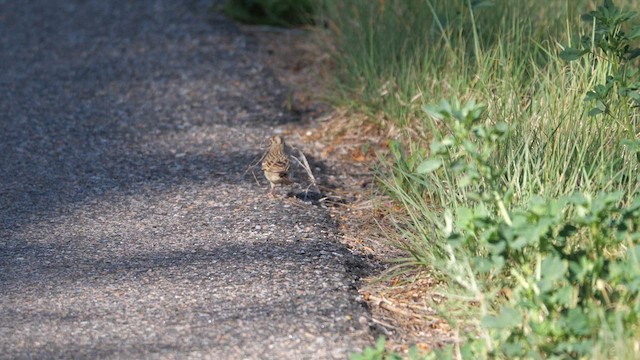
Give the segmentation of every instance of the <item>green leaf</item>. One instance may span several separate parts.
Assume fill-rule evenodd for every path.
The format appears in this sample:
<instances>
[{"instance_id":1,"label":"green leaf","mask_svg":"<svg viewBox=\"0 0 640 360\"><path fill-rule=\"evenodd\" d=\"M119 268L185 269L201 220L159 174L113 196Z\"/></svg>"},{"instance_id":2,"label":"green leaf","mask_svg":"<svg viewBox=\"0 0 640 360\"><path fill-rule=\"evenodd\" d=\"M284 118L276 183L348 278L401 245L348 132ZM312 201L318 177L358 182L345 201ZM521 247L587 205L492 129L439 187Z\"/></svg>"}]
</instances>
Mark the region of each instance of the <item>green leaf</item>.
<instances>
[{"instance_id":1,"label":"green leaf","mask_svg":"<svg viewBox=\"0 0 640 360\"><path fill-rule=\"evenodd\" d=\"M389 143L389 148L391 152L396 159L403 159L404 155L401 144L398 140L392 139Z\"/></svg>"},{"instance_id":2,"label":"green leaf","mask_svg":"<svg viewBox=\"0 0 640 360\"><path fill-rule=\"evenodd\" d=\"M640 93L636 90L630 90L626 95L630 98L636 101L636 102L640 102Z\"/></svg>"},{"instance_id":3,"label":"green leaf","mask_svg":"<svg viewBox=\"0 0 640 360\"><path fill-rule=\"evenodd\" d=\"M585 314L581 308L574 308L569 310L567 315L565 319L566 324L573 334L585 336L591 334L592 329L591 328L590 320L587 314Z\"/></svg>"},{"instance_id":4,"label":"green leaf","mask_svg":"<svg viewBox=\"0 0 640 360\"><path fill-rule=\"evenodd\" d=\"M475 183L480 177L476 170L474 169L469 169L467 173L462 176L459 181L458 185L463 188ZM473 194L472 192L467 195L472 196Z\"/></svg>"},{"instance_id":5,"label":"green leaf","mask_svg":"<svg viewBox=\"0 0 640 360\"><path fill-rule=\"evenodd\" d=\"M594 268L593 262L588 259L584 254L573 255L576 257L576 261L571 261L569 264L569 268L571 272L572 277L579 282L583 281Z\"/></svg>"},{"instance_id":6,"label":"green leaf","mask_svg":"<svg viewBox=\"0 0 640 360\"><path fill-rule=\"evenodd\" d=\"M495 131L497 134L502 136L503 135L508 133L510 129L510 125L505 122L498 122L495 126Z\"/></svg>"},{"instance_id":7,"label":"green leaf","mask_svg":"<svg viewBox=\"0 0 640 360\"><path fill-rule=\"evenodd\" d=\"M584 14L581 15L581 20L585 22L592 22L596 13L595 11L591 11L591 12Z\"/></svg>"},{"instance_id":8,"label":"green leaf","mask_svg":"<svg viewBox=\"0 0 640 360\"><path fill-rule=\"evenodd\" d=\"M559 54L561 59L568 62L577 60L578 59L582 56L588 52L589 51L583 50L581 50L567 47Z\"/></svg>"},{"instance_id":9,"label":"green leaf","mask_svg":"<svg viewBox=\"0 0 640 360\"><path fill-rule=\"evenodd\" d=\"M638 47L627 52L627 59L630 60L631 60L639 56L640 56L640 50Z\"/></svg>"},{"instance_id":10,"label":"green leaf","mask_svg":"<svg viewBox=\"0 0 640 360\"><path fill-rule=\"evenodd\" d=\"M636 245L628 249L626 253L627 261L630 263L639 263L640 261L640 245Z\"/></svg>"},{"instance_id":11,"label":"green leaf","mask_svg":"<svg viewBox=\"0 0 640 360\"><path fill-rule=\"evenodd\" d=\"M633 140L625 139L621 141L622 145L626 146L628 150L634 153L639 152L640 150L640 141L636 140Z\"/></svg>"},{"instance_id":12,"label":"green leaf","mask_svg":"<svg viewBox=\"0 0 640 360\"><path fill-rule=\"evenodd\" d=\"M472 130L475 136L482 139L486 137L487 137L487 132L485 127L481 126L475 126Z\"/></svg>"},{"instance_id":13,"label":"green leaf","mask_svg":"<svg viewBox=\"0 0 640 360\"><path fill-rule=\"evenodd\" d=\"M627 37L630 39L634 39L640 37L640 27L634 27L627 35Z\"/></svg>"},{"instance_id":14,"label":"green leaf","mask_svg":"<svg viewBox=\"0 0 640 360\"><path fill-rule=\"evenodd\" d=\"M492 255L492 257L496 257L497 258L501 257L507 246L506 242L504 241L499 241L494 243L488 244L486 245L487 249Z\"/></svg>"},{"instance_id":15,"label":"green leaf","mask_svg":"<svg viewBox=\"0 0 640 360\"><path fill-rule=\"evenodd\" d=\"M447 236L447 243L454 248L462 248L465 244L465 239L461 234L457 233L453 233Z\"/></svg>"},{"instance_id":16,"label":"green leaf","mask_svg":"<svg viewBox=\"0 0 640 360\"><path fill-rule=\"evenodd\" d=\"M552 297L555 303L562 305L560 306L568 307L573 303L574 299L574 286L565 286L558 289L553 292Z\"/></svg>"},{"instance_id":17,"label":"green leaf","mask_svg":"<svg viewBox=\"0 0 640 360\"><path fill-rule=\"evenodd\" d=\"M427 174L432 172L436 170L442 166L442 160L437 158L431 158L426 160L425 160L418 166L416 170L418 174Z\"/></svg>"},{"instance_id":18,"label":"green leaf","mask_svg":"<svg viewBox=\"0 0 640 360\"><path fill-rule=\"evenodd\" d=\"M467 207L459 207L456 211L456 218L455 223L457 228L468 230L473 230L473 225L474 215L475 215L471 209Z\"/></svg>"},{"instance_id":19,"label":"green leaf","mask_svg":"<svg viewBox=\"0 0 640 360\"><path fill-rule=\"evenodd\" d=\"M599 84L594 87L595 92L599 97L603 97L606 96L611 88L611 84L609 82L607 85ZM612 81L608 78L607 80L610 81Z\"/></svg>"},{"instance_id":20,"label":"green leaf","mask_svg":"<svg viewBox=\"0 0 640 360\"><path fill-rule=\"evenodd\" d=\"M546 279L553 281L563 277L566 270L566 266L565 262L561 260L558 256L553 255L546 258L542 261L542 267L541 276Z\"/></svg>"},{"instance_id":21,"label":"green leaf","mask_svg":"<svg viewBox=\"0 0 640 360\"><path fill-rule=\"evenodd\" d=\"M454 140L451 137L447 136L439 141L435 140L431 142L430 147L431 154L440 155L444 155L446 152L447 148L454 144Z\"/></svg>"},{"instance_id":22,"label":"green leaf","mask_svg":"<svg viewBox=\"0 0 640 360\"><path fill-rule=\"evenodd\" d=\"M591 116L595 116L600 114L604 112L603 111L597 108L593 108L589 111L588 115Z\"/></svg>"},{"instance_id":23,"label":"green leaf","mask_svg":"<svg viewBox=\"0 0 640 360\"><path fill-rule=\"evenodd\" d=\"M474 257L473 260L474 270L480 273L488 273L495 270L498 270L503 267L501 263L494 263L493 258L487 258L482 256L480 257Z\"/></svg>"},{"instance_id":24,"label":"green leaf","mask_svg":"<svg viewBox=\"0 0 640 360\"><path fill-rule=\"evenodd\" d=\"M469 140L463 140L462 144L464 149L472 156L478 156L479 154L478 146L473 142Z\"/></svg>"},{"instance_id":25,"label":"green leaf","mask_svg":"<svg viewBox=\"0 0 640 360\"><path fill-rule=\"evenodd\" d=\"M529 236L519 236L515 238L515 240L509 242L509 247L514 250L519 250L529 244Z\"/></svg>"},{"instance_id":26,"label":"green leaf","mask_svg":"<svg viewBox=\"0 0 640 360\"><path fill-rule=\"evenodd\" d=\"M521 343L515 343L517 342L511 343L507 342L502 345L502 346L506 355L510 358L521 358L525 353L523 346Z\"/></svg>"},{"instance_id":27,"label":"green leaf","mask_svg":"<svg viewBox=\"0 0 640 360\"><path fill-rule=\"evenodd\" d=\"M499 314L497 315L487 315L482 318L481 323L484 327L488 328L499 329L511 329L516 327L520 325L522 321L522 316L520 312L515 309L511 307L503 306Z\"/></svg>"},{"instance_id":28,"label":"green leaf","mask_svg":"<svg viewBox=\"0 0 640 360\"><path fill-rule=\"evenodd\" d=\"M490 7L494 6L494 3L492 1L484 0L474 0L472 1L471 2L471 6L474 10L478 8L485 7Z\"/></svg>"},{"instance_id":29,"label":"green leaf","mask_svg":"<svg viewBox=\"0 0 640 360\"><path fill-rule=\"evenodd\" d=\"M569 203L575 205L586 206L589 204L590 200L582 193L578 192L574 192L574 193L570 195L566 198Z\"/></svg>"},{"instance_id":30,"label":"green leaf","mask_svg":"<svg viewBox=\"0 0 640 360\"><path fill-rule=\"evenodd\" d=\"M442 98L439 104L440 111L441 113L446 115L447 116L451 116L452 112L452 107L450 103L446 100ZM457 99L454 98L453 100L455 105L456 102L457 104Z\"/></svg>"},{"instance_id":31,"label":"green leaf","mask_svg":"<svg viewBox=\"0 0 640 360\"><path fill-rule=\"evenodd\" d=\"M553 255L546 258L542 261L541 268L541 280L538 284L541 292L545 293L552 290L554 286L554 282L564 277L567 267L566 262L561 260L558 256Z\"/></svg>"},{"instance_id":32,"label":"green leaf","mask_svg":"<svg viewBox=\"0 0 640 360\"><path fill-rule=\"evenodd\" d=\"M588 339L584 339L586 340L566 342L559 344L558 349L564 350L568 353L571 353L577 355L575 358L586 358L592 353L594 346L593 341Z\"/></svg>"},{"instance_id":33,"label":"green leaf","mask_svg":"<svg viewBox=\"0 0 640 360\"><path fill-rule=\"evenodd\" d=\"M441 120L445 118L445 116L440 110L440 109L433 105L424 105L422 108L423 111L432 117L438 120Z\"/></svg>"},{"instance_id":34,"label":"green leaf","mask_svg":"<svg viewBox=\"0 0 640 360\"><path fill-rule=\"evenodd\" d=\"M381 360L385 359L385 340L384 336L380 336L377 341L375 348L367 346L361 353L352 353L349 358L352 360Z\"/></svg>"},{"instance_id":35,"label":"green leaf","mask_svg":"<svg viewBox=\"0 0 640 360\"><path fill-rule=\"evenodd\" d=\"M598 94L597 94L593 91L587 91L587 92L584 99L585 102L591 101L595 99L598 99Z\"/></svg>"}]
</instances>

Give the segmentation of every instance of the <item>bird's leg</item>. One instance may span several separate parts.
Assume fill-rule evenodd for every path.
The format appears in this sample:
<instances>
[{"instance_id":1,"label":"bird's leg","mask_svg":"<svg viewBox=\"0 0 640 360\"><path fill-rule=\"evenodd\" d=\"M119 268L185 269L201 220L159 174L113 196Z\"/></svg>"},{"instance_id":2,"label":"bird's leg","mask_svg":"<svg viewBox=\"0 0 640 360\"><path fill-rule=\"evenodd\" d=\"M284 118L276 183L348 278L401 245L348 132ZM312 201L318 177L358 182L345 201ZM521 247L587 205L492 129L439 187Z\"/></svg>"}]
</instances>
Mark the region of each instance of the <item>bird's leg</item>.
<instances>
[{"instance_id":1,"label":"bird's leg","mask_svg":"<svg viewBox=\"0 0 640 360\"><path fill-rule=\"evenodd\" d=\"M270 190L268 194L268 195L270 198L274 198L274 194L273 192L275 188L275 184L274 184L270 182Z\"/></svg>"}]
</instances>

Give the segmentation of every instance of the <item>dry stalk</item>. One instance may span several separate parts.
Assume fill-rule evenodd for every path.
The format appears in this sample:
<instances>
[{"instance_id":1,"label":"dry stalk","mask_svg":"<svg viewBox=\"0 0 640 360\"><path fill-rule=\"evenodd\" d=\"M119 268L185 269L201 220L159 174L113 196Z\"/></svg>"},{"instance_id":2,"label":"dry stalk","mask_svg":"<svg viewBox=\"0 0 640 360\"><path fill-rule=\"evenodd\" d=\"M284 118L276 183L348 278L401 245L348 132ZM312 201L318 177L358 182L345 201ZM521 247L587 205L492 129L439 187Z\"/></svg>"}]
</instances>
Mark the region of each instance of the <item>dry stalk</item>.
<instances>
[{"instance_id":1,"label":"dry stalk","mask_svg":"<svg viewBox=\"0 0 640 360\"><path fill-rule=\"evenodd\" d=\"M253 169L260 164L266 155L266 151L258 160L253 162L249 165L245 171L242 176L243 179L250 170L257 185L260 186L260 183L257 178Z\"/></svg>"},{"instance_id":2,"label":"dry stalk","mask_svg":"<svg viewBox=\"0 0 640 360\"><path fill-rule=\"evenodd\" d=\"M307 174L310 181L310 183L307 187L307 191L308 190L313 187L318 188L317 183L315 177L312 172L309 164L306 157L302 151L296 148L297 152L298 150L299 158L292 155L291 156L305 171Z\"/></svg>"},{"instance_id":3,"label":"dry stalk","mask_svg":"<svg viewBox=\"0 0 640 360\"><path fill-rule=\"evenodd\" d=\"M372 318L371 317L371 321L381 326L378 328L387 336L389 336L389 329L397 330L397 327L394 326L388 323L378 319Z\"/></svg>"},{"instance_id":4,"label":"dry stalk","mask_svg":"<svg viewBox=\"0 0 640 360\"><path fill-rule=\"evenodd\" d=\"M429 309L416 306L412 306L409 304L404 304L404 308L405 307L411 310L404 309L385 298L379 297L373 295L369 295L369 299L375 304L381 308L385 310L405 316L410 318L425 319L430 319L425 325L430 325L437 322L441 320L440 318L427 314L427 312L430 312Z\"/></svg>"}]
</instances>

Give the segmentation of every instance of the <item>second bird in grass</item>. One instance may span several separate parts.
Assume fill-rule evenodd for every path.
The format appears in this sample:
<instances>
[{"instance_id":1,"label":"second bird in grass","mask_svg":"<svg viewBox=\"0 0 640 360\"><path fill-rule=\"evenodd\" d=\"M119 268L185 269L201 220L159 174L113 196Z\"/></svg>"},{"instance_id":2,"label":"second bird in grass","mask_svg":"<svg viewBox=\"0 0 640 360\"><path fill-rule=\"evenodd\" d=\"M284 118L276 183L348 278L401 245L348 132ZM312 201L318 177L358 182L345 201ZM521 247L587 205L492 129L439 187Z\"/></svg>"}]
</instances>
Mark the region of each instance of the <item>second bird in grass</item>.
<instances>
[{"instance_id":1,"label":"second bird in grass","mask_svg":"<svg viewBox=\"0 0 640 360\"><path fill-rule=\"evenodd\" d=\"M290 185L293 183L288 176L288 171L290 167L290 162L288 157L285 152L285 146L283 138L280 136L273 136L270 140L270 146L262 161L262 169L266 178L270 182L271 188L269 194L272 195L275 186L279 184L284 185Z\"/></svg>"}]
</instances>

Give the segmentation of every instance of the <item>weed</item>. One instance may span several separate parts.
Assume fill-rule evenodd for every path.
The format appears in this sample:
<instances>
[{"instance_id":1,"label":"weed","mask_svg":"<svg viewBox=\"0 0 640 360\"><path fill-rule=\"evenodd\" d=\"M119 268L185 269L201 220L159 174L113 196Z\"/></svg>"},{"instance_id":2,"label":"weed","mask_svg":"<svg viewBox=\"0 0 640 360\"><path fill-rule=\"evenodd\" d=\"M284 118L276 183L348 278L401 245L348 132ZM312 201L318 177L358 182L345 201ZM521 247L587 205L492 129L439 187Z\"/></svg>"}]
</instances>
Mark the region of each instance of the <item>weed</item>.
<instances>
[{"instance_id":1,"label":"weed","mask_svg":"<svg viewBox=\"0 0 640 360\"><path fill-rule=\"evenodd\" d=\"M631 112L640 105L640 72L633 60L640 55L640 48L633 47L633 41L640 37L640 26L631 27L629 31L625 32L626 24L637 15L635 12L621 9L615 6L612 0L605 0L603 4L595 10L583 15L582 19L591 24L592 30L581 38L580 48L566 47L560 55L565 61L574 61L586 56L598 80L604 78L604 82L596 85L585 95L585 101L593 104L593 108L589 111L589 115L593 116L604 114L611 119L621 121L626 128L628 137L635 138L637 127Z\"/></svg>"},{"instance_id":2,"label":"weed","mask_svg":"<svg viewBox=\"0 0 640 360\"><path fill-rule=\"evenodd\" d=\"M226 15L239 21L251 24L260 24L287 27L311 24L315 13L314 2L310 0L227 0L223 10Z\"/></svg>"},{"instance_id":3,"label":"weed","mask_svg":"<svg viewBox=\"0 0 640 360\"><path fill-rule=\"evenodd\" d=\"M446 213L445 227L440 230L446 238L447 257L439 261L447 273L480 304L480 318L487 353L509 358L549 356L572 357L590 356L596 341L605 342L609 339L628 336L638 330L640 310L640 254L640 198L634 198L624 207L623 192L601 193L594 196L578 193L556 199L532 198L525 206L508 209L511 191L500 183L501 170L491 165L490 156L509 137L507 124L482 125L480 121L482 107L471 101L465 105L443 101L436 107L427 107L426 111L440 121L444 120L454 135L431 143L432 155L418 166L417 173L431 173L443 166L450 168L466 183L482 183L482 192L472 192L470 207L458 207L454 213ZM493 292L482 284L492 278L508 295L507 300L487 295Z\"/></svg>"},{"instance_id":4,"label":"weed","mask_svg":"<svg viewBox=\"0 0 640 360\"><path fill-rule=\"evenodd\" d=\"M639 223L640 213L638 162L638 72L633 59L639 52L632 46L640 32L627 24L635 14L618 9L609 0L583 18L589 21L579 46L560 49L559 43L573 44L574 15L586 2L548 1L543 8L535 2L492 1L411 2L390 0L375 2L354 0L348 3L327 1L328 17L338 39L335 57L340 70L337 78L339 94L353 101L352 107L405 128L407 133L389 142L391 165L383 165L378 177L383 187L405 210L388 218L398 227L397 245L410 254L406 264L430 268L448 281L447 301L439 309L468 340L465 344L446 347L437 356L475 358L569 358L602 357L633 358L637 343L640 303ZM452 98L432 106L433 98Z\"/></svg>"},{"instance_id":5,"label":"weed","mask_svg":"<svg viewBox=\"0 0 640 360\"><path fill-rule=\"evenodd\" d=\"M386 342L384 336L380 336L377 341L375 347L366 347L362 352L351 354L350 359L353 360L400 360L404 359L411 360L425 360L429 358L427 356L419 353L416 347L413 347L405 357L398 353L389 351L385 349Z\"/></svg>"}]
</instances>

